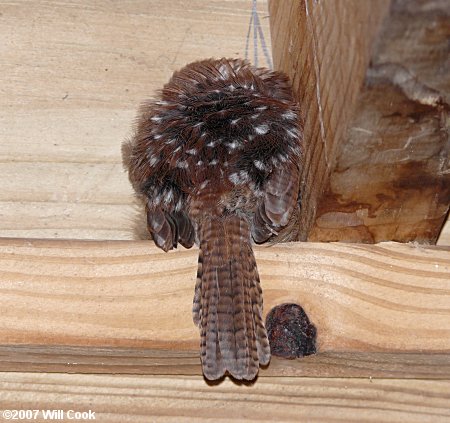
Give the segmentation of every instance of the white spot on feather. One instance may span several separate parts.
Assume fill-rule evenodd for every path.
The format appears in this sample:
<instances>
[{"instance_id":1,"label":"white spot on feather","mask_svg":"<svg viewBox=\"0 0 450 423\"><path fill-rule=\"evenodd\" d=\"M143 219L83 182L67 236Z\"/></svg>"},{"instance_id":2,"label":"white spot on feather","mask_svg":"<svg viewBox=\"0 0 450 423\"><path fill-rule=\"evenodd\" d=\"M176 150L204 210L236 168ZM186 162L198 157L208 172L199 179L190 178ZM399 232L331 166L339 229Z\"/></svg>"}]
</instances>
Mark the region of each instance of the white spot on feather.
<instances>
[{"instance_id":1,"label":"white spot on feather","mask_svg":"<svg viewBox=\"0 0 450 423\"><path fill-rule=\"evenodd\" d=\"M221 64L219 68L219 71L224 79L228 78L229 74L229 70L227 65L223 64Z\"/></svg>"},{"instance_id":2,"label":"white spot on feather","mask_svg":"<svg viewBox=\"0 0 450 423\"><path fill-rule=\"evenodd\" d=\"M236 185L237 184L241 181L240 180L238 173L233 173L231 174L230 174L228 179L231 180L229 181Z\"/></svg>"},{"instance_id":3,"label":"white spot on feather","mask_svg":"<svg viewBox=\"0 0 450 423\"><path fill-rule=\"evenodd\" d=\"M291 129L286 129L286 132L289 137L294 138L298 138L299 134L297 129L293 128Z\"/></svg>"},{"instance_id":4,"label":"white spot on feather","mask_svg":"<svg viewBox=\"0 0 450 423\"><path fill-rule=\"evenodd\" d=\"M150 166L154 166L159 160L159 158L155 155L153 154L150 158L149 162Z\"/></svg>"},{"instance_id":5,"label":"white spot on feather","mask_svg":"<svg viewBox=\"0 0 450 423\"><path fill-rule=\"evenodd\" d=\"M233 150L237 148L241 147L241 143L240 141L236 139L226 145L228 146L230 150Z\"/></svg>"},{"instance_id":6,"label":"white spot on feather","mask_svg":"<svg viewBox=\"0 0 450 423\"><path fill-rule=\"evenodd\" d=\"M283 154L279 154L278 157L278 159L282 162L286 162L288 160L288 156Z\"/></svg>"},{"instance_id":7,"label":"white spot on feather","mask_svg":"<svg viewBox=\"0 0 450 423\"><path fill-rule=\"evenodd\" d=\"M218 140L214 140L207 143L206 146L212 148L213 148L218 145L221 141L219 138Z\"/></svg>"},{"instance_id":8,"label":"white spot on feather","mask_svg":"<svg viewBox=\"0 0 450 423\"><path fill-rule=\"evenodd\" d=\"M165 204L168 204L172 201L174 197L172 189L171 189L169 190L168 190L165 196L164 200Z\"/></svg>"},{"instance_id":9,"label":"white spot on feather","mask_svg":"<svg viewBox=\"0 0 450 423\"><path fill-rule=\"evenodd\" d=\"M297 117L297 115L292 111L288 111L282 114L282 116L283 119L291 120L295 120Z\"/></svg>"},{"instance_id":10,"label":"white spot on feather","mask_svg":"<svg viewBox=\"0 0 450 423\"><path fill-rule=\"evenodd\" d=\"M269 126L265 124L257 126L254 129L257 134L262 135L267 134L267 133L269 130Z\"/></svg>"},{"instance_id":11,"label":"white spot on feather","mask_svg":"<svg viewBox=\"0 0 450 423\"><path fill-rule=\"evenodd\" d=\"M249 176L247 172L242 170L238 173L236 172L229 175L228 179L234 184L236 185L244 183L248 181L249 180Z\"/></svg>"},{"instance_id":12,"label":"white spot on feather","mask_svg":"<svg viewBox=\"0 0 450 423\"><path fill-rule=\"evenodd\" d=\"M297 155L300 155L301 154L301 150L299 146L295 145L292 145L289 147L292 152Z\"/></svg>"},{"instance_id":13,"label":"white spot on feather","mask_svg":"<svg viewBox=\"0 0 450 423\"><path fill-rule=\"evenodd\" d=\"M176 166L179 168L183 169L187 169L189 166L187 161L178 161Z\"/></svg>"},{"instance_id":14,"label":"white spot on feather","mask_svg":"<svg viewBox=\"0 0 450 423\"><path fill-rule=\"evenodd\" d=\"M254 162L253 162L256 168L260 170L265 170L266 168L266 167L262 161L258 160L254 160Z\"/></svg>"},{"instance_id":15,"label":"white spot on feather","mask_svg":"<svg viewBox=\"0 0 450 423\"><path fill-rule=\"evenodd\" d=\"M239 175L243 182L244 182L248 181L249 177L249 174L245 171L241 170L239 173Z\"/></svg>"}]
</instances>

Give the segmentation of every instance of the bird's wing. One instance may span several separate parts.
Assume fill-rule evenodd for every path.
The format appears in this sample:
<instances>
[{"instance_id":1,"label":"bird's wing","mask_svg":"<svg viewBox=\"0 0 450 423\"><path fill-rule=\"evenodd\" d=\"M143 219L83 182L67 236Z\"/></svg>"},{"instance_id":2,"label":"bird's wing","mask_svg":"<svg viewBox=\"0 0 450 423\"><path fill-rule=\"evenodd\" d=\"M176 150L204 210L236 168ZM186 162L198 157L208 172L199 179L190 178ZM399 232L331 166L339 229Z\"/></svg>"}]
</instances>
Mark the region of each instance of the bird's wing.
<instances>
[{"instance_id":1,"label":"bird's wing","mask_svg":"<svg viewBox=\"0 0 450 423\"><path fill-rule=\"evenodd\" d=\"M184 211L176 212L177 211L169 212L164 210L160 207L149 207L147 203L146 209L147 215L147 226L157 246L161 248L166 252L176 247L178 242L186 248L192 247L195 237L195 232L191 221Z\"/></svg>"},{"instance_id":2,"label":"bird's wing","mask_svg":"<svg viewBox=\"0 0 450 423\"><path fill-rule=\"evenodd\" d=\"M261 243L278 234L289 222L297 204L299 192L299 168L297 163L289 162L284 166L275 167L264 187L264 194L255 213L252 231L252 236L256 243Z\"/></svg>"}]
</instances>

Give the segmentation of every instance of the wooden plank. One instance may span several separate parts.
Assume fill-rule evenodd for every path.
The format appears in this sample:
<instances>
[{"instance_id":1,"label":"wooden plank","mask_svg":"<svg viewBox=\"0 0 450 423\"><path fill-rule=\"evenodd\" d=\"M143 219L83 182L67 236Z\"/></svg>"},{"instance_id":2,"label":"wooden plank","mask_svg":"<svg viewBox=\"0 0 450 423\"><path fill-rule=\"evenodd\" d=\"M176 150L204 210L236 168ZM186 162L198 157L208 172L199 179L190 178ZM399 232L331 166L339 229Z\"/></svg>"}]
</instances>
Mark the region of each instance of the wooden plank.
<instances>
[{"instance_id":1,"label":"wooden plank","mask_svg":"<svg viewBox=\"0 0 450 423\"><path fill-rule=\"evenodd\" d=\"M440 381L382 379L268 378L260 377L255 385L235 384L229 380L210 386L200 377L167 377L93 375L36 374L24 373L0 373L0 409L48 409L85 411L92 410L95 414L95 421L106 422L200 422L204 421L235 422L269 421L288 422L309 421L348 422L449 422L450 381ZM35 421L44 421L40 413Z\"/></svg>"},{"instance_id":2,"label":"wooden plank","mask_svg":"<svg viewBox=\"0 0 450 423\"><path fill-rule=\"evenodd\" d=\"M448 246L450 246L450 220L448 217L447 220L442 229L439 238L437 242L437 245Z\"/></svg>"},{"instance_id":3,"label":"wooden plank","mask_svg":"<svg viewBox=\"0 0 450 423\"><path fill-rule=\"evenodd\" d=\"M130 135L138 105L151 96L166 83L172 72L191 61L215 56L244 57L252 4L247 0L195 0L189 1L141 0L117 3L106 3L101 0L86 1L71 0L62 2L10 1L1 6L0 45L0 125L2 132L0 147L0 173L3 179L0 194L0 236L80 238L89 239L132 239L137 212L133 208L133 192L121 165L121 143ZM259 0L258 7L262 32L268 33L267 2ZM258 49L260 66L266 64L265 58ZM270 52L270 37L266 34L266 41ZM254 57L250 42L250 59Z\"/></svg>"},{"instance_id":4,"label":"wooden plank","mask_svg":"<svg viewBox=\"0 0 450 423\"><path fill-rule=\"evenodd\" d=\"M140 213L131 199L128 204L114 204L99 202L95 203L93 200L77 203L67 197L66 202L62 197L61 201L33 201L29 200L5 201L0 204L1 210L0 233L5 237L20 236L24 238L49 238L72 239L89 239L94 237L100 239L133 239L133 227L137 225L134 219ZM21 208L25 210L19 215L17 211ZM19 226L19 218L22 219Z\"/></svg>"},{"instance_id":5,"label":"wooden plank","mask_svg":"<svg viewBox=\"0 0 450 423\"><path fill-rule=\"evenodd\" d=\"M75 346L0 345L0 372L18 371L39 372L51 372L103 374L170 375L202 375L198 351L136 348ZM450 379L450 354L420 352L416 353L362 352L331 352L322 352L296 360L288 360L272 356L270 365L261 369L260 376L267 377L343 377L423 379Z\"/></svg>"},{"instance_id":6,"label":"wooden plank","mask_svg":"<svg viewBox=\"0 0 450 423\"><path fill-rule=\"evenodd\" d=\"M383 20L389 9L389 0L370 1L348 0L339 2L306 0L298 1L269 1L272 42L275 68L283 70L290 76L302 110L304 121L305 157L301 191L303 202L300 239L306 239L314 221L317 204L326 185L335 160L335 156L355 107L358 94L362 85L370 57L372 43Z\"/></svg>"},{"instance_id":7,"label":"wooden plank","mask_svg":"<svg viewBox=\"0 0 450 423\"><path fill-rule=\"evenodd\" d=\"M0 239L0 334L5 364L19 351L5 348L13 346L47 346L51 356L53 347L73 346L91 348L106 347L172 351L176 358L181 351L196 352L198 347L199 335L191 320L191 309L196 270L197 251L184 249L166 254L148 242L107 241L103 242ZM373 246L367 245L297 243L255 249L261 277L266 311L283 302L299 302L318 329L318 349L322 352L450 353L450 249L442 247L422 247L390 243Z\"/></svg>"},{"instance_id":8,"label":"wooden plank","mask_svg":"<svg viewBox=\"0 0 450 423\"><path fill-rule=\"evenodd\" d=\"M372 59L372 66L368 71L365 85L358 98L356 112L337 154L336 163L324 193L318 204L316 219L308 239L314 241L377 242L391 240L402 242L413 241L435 243L448 213L450 201L450 80L449 76L450 66L448 44L450 21L446 2L430 1L425 8L421 2L397 0L393 4L392 12L385 24Z\"/></svg>"}]
</instances>

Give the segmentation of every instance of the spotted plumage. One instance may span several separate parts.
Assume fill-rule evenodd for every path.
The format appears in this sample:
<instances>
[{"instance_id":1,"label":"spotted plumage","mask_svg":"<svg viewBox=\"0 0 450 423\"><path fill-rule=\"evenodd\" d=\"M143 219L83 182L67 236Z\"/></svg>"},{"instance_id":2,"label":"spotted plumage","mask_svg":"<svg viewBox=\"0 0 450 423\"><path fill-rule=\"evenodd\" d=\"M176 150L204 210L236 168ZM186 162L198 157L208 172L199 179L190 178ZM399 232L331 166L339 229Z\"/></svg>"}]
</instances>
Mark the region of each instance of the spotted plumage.
<instances>
[{"instance_id":1,"label":"spotted plumage","mask_svg":"<svg viewBox=\"0 0 450 423\"><path fill-rule=\"evenodd\" d=\"M200 248L193 312L194 321L201 329L201 359L205 378L217 379L228 373L238 379L252 380L257 374L260 365L270 361L270 349L262 317L262 294L252 244L272 241L293 222L298 199L302 128L299 122L299 111L294 101L287 77L281 73L253 67L245 61L233 59L195 61L175 73L156 99L143 103L133 139L123 145L124 161L131 183L146 207L148 228L157 246L167 251L180 244L188 248L197 243Z\"/></svg>"}]
</instances>

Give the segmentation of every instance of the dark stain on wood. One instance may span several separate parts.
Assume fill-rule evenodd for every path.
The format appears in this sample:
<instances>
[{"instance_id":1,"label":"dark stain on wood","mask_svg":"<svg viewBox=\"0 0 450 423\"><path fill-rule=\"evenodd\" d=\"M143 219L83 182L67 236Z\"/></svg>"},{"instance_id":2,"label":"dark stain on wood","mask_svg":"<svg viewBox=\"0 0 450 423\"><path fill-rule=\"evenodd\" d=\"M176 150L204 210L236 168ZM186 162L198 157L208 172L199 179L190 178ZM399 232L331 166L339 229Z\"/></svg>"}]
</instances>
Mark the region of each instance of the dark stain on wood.
<instances>
[{"instance_id":1,"label":"dark stain on wood","mask_svg":"<svg viewBox=\"0 0 450 423\"><path fill-rule=\"evenodd\" d=\"M391 240L403 242L414 241L432 244L436 241L449 209L450 197L450 182L449 159L450 154L449 127L450 62L449 57L450 15L441 9L437 2L433 2L434 8L421 8L418 2L395 1L393 5L392 14L386 25L358 100L357 111L346 134L346 140L341 144L329 182L319 202L315 222L308 239L314 241L341 241L370 243Z\"/></svg>"}]
</instances>

